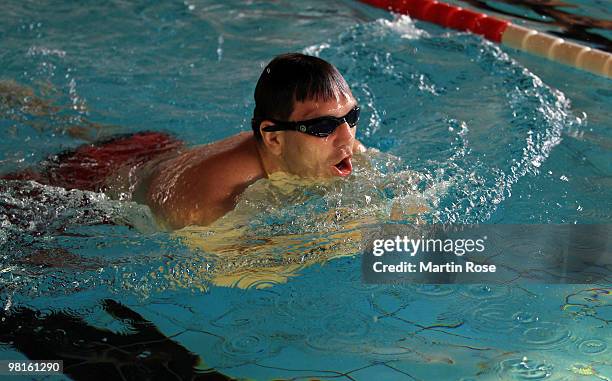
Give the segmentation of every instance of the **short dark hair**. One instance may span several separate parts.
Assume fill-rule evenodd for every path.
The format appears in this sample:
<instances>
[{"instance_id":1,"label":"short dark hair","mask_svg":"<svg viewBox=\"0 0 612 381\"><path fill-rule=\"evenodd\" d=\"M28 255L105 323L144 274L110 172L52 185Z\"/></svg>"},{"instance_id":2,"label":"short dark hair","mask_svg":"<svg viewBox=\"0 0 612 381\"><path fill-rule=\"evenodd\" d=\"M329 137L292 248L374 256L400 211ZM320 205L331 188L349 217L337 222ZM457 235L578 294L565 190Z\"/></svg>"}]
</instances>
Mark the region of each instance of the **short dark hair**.
<instances>
[{"instance_id":1,"label":"short dark hair","mask_svg":"<svg viewBox=\"0 0 612 381\"><path fill-rule=\"evenodd\" d=\"M338 98L340 95L346 97L351 93L346 81L335 67L323 59L298 53L287 53L275 57L264 69L257 83L254 94L255 102L255 107L253 115L252 126L256 139L261 140L262 136L259 127L261 122L266 119L288 120L293 111L295 102L301 102L307 100L314 100L327 101Z\"/></svg>"}]
</instances>

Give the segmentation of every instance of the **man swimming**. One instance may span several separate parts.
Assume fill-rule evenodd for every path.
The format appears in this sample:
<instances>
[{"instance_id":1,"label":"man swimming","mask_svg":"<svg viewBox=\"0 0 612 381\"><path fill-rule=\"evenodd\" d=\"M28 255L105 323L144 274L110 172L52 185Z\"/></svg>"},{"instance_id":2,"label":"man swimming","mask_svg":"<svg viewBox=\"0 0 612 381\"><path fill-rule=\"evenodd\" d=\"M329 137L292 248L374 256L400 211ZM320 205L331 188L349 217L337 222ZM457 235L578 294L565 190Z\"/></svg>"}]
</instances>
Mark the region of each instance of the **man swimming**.
<instances>
[{"instance_id":1,"label":"man swimming","mask_svg":"<svg viewBox=\"0 0 612 381\"><path fill-rule=\"evenodd\" d=\"M148 204L164 225L176 230L188 225L208 225L235 208L238 197L248 186L258 180L279 172L310 179L325 179L350 176L352 169L352 154L366 150L355 138L356 127L359 119L359 108L345 80L335 67L322 59L297 53L278 55L264 69L257 83L254 96L255 106L252 122L252 132L244 132L210 144L188 149L174 139L163 133L150 132L115 138L109 141L80 147L75 151L53 156L44 163L42 170L4 175L4 179L27 179L61 187L106 192L148 165L147 174L133 186L134 200Z\"/></svg>"},{"instance_id":2,"label":"man swimming","mask_svg":"<svg viewBox=\"0 0 612 381\"><path fill-rule=\"evenodd\" d=\"M151 178L146 197L146 202L158 216L173 228L178 228L188 225L208 225L234 208L238 196L251 184L257 180L279 171L307 178L345 177L351 174L353 153L363 148L355 138L355 131L359 116L359 108L346 82L336 68L320 58L293 53L277 56L265 67L258 81L255 91L255 107L252 122L253 133L245 132L208 145L194 148L162 163Z\"/></svg>"}]
</instances>

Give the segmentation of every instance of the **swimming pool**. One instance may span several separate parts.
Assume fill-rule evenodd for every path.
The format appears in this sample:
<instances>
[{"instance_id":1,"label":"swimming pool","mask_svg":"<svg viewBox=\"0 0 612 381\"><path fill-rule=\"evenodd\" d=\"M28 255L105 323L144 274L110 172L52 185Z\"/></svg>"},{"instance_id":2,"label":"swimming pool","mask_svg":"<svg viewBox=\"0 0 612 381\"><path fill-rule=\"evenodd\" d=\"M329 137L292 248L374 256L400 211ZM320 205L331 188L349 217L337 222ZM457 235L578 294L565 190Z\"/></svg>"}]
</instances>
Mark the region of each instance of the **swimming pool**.
<instances>
[{"instance_id":1,"label":"swimming pool","mask_svg":"<svg viewBox=\"0 0 612 381\"><path fill-rule=\"evenodd\" d=\"M369 285L361 281L359 232L368 224L388 221L395 205L423 204L430 209L418 217L428 222L523 224L609 224L612 218L610 201L611 81L491 44L478 38L392 15L356 2L174 2L170 3L114 1L106 4L8 2L0 19L2 43L0 97L1 173L29 168L51 154L115 134L147 130L170 132L191 145L208 143L250 128L253 87L264 64L275 54L293 50L318 55L339 67L364 110L358 136L367 147L377 148L348 181L324 186L278 190L265 180L254 185L241 200L234 214L214 227L172 233L159 230L146 207L130 202L130 192L116 192L115 199L99 194L0 180L1 271L3 314L0 359L14 360L41 355L71 364L72 378L95 377L106 366L143 377L143 369L186 378L195 370L214 369L216 377L263 379L454 380L612 378L610 312L611 284L503 286L463 285ZM414 215L399 216L410 222Z\"/></svg>"}]
</instances>

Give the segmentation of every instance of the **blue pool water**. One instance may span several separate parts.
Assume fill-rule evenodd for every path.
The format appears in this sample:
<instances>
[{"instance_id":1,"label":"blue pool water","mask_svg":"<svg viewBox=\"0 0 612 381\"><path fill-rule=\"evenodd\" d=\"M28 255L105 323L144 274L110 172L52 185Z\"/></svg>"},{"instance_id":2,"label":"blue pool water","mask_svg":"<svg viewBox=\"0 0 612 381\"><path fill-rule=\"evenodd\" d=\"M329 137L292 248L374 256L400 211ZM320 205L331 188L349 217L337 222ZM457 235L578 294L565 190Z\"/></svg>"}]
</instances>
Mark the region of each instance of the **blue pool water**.
<instances>
[{"instance_id":1,"label":"blue pool water","mask_svg":"<svg viewBox=\"0 0 612 381\"><path fill-rule=\"evenodd\" d=\"M206 144L250 128L254 85L264 65L276 54L294 50L317 55L335 64L347 79L364 112L357 136L371 151L347 182L288 190L260 181L247 190L233 213L211 228L190 228L175 233L160 231L147 207L131 202L129 192L116 192L111 196L75 190L69 191L28 182L0 180L0 298L4 311L0 336L0 359L25 359L29 350L20 341L48 342L85 364L159 361L164 369L193 369L167 360L187 358L190 351L200 359L196 369L213 369L227 377L259 379L417 380L612 379L611 284L526 286L472 285L367 285L361 281L360 230L369 224L389 221L394 208L420 204L428 209L418 217L427 222L480 223L611 223L612 86L609 80L491 44L477 37L413 21L351 1L312 1L304 2L200 1L83 3L7 2L0 18L0 129L0 173L26 169L52 154L116 134L148 130L169 132L191 145ZM120 303L154 325L158 333L138 336L139 329L101 302L108 298ZM50 323L52 316L65 316L63 326ZM413 222L414 214L394 218Z\"/></svg>"}]
</instances>

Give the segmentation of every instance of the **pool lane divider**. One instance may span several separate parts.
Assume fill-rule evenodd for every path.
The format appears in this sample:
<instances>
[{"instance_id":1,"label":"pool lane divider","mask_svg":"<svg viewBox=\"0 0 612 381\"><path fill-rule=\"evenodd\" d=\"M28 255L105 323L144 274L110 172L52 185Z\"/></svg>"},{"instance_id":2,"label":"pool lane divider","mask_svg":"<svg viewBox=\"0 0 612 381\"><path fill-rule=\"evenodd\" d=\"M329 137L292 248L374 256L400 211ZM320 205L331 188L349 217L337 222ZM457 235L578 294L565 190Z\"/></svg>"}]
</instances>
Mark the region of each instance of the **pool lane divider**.
<instances>
[{"instance_id":1,"label":"pool lane divider","mask_svg":"<svg viewBox=\"0 0 612 381\"><path fill-rule=\"evenodd\" d=\"M467 31L483 36L489 40L583 70L612 79L612 54L607 52L564 40L552 35L516 25L508 21L435 0L360 0L361 2L397 13L408 15L412 18L433 23L445 27L463 31Z\"/></svg>"}]
</instances>

